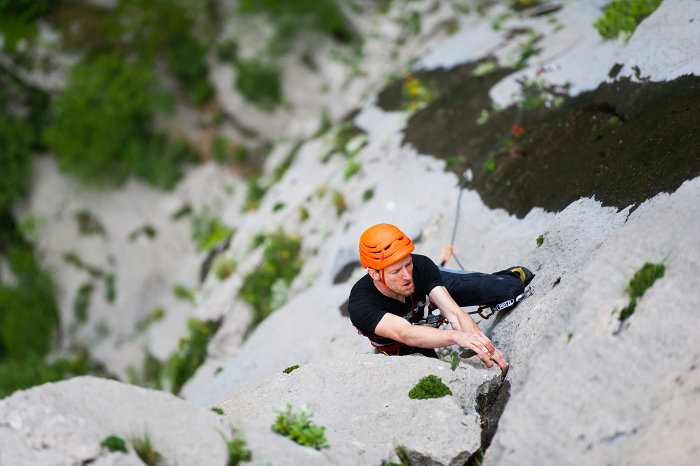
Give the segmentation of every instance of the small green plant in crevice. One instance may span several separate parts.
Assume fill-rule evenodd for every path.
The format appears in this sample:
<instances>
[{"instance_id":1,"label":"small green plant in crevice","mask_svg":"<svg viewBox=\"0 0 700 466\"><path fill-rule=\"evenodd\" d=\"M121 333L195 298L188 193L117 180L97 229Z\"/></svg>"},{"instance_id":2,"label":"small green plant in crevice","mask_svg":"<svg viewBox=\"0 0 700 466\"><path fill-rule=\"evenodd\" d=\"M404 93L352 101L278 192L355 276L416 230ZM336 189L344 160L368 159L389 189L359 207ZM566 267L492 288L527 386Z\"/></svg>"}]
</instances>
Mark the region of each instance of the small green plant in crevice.
<instances>
[{"instance_id":1,"label":"small green plant in crevice","mask_svg":"<svg viewBox=\"0 0 700 466\"><path fill-rule=\"evenodd\" d=\"M544 238L544 236L543 235L539 235L536 240L537 247L539 247L543 244Z\"/></svg>"},{"instance_id":2,"label":"small green plant in crevice","mask_svg":"<svg viewBox=\"0 0 700 466\"><path fill-rule=\"evenodd\" d=\"M231 426L230 428L231 432L231 439L227 438L221 431L220 434L227 446L228 455L229 459L228 466L238 466L243 461L252 461L252 452L246 448L246 443L241 434L240 429L236 429ZM212 408L212 410L216 409L220 408ZM222 410L221 414L223 414Z\"/></svg>"},{"instance_id":3,"label":"small green plant in crevice","mask_svg":"<svg viewBox=\"0 0 700 466\"><path fill-rule=\"evenodd\" d=\"M337 190L333 190L332 195L332 202L336 210L337 217L340 217L347 209L347 205L344 198L343 194Z\"/></svg>"},{"instance_id":4,"label":"small green plant in crevice","mask_svg":"<svg viewBox=\"0 0 700 466\"><path fill-rule=\"evenodd\" d=\"M141 436L131 436L130 441L136 453L147 466L156 466L162 463L163 458L161 454L155 450L149 435L147 431Z\"/></svg>"},{"instance_id":5,"label":"small green plant in crevice","mask_svg":"<svg viewBox=\"0 0 700 466\"><path fill-rule=\"evenodd\" d=\"M456 352L452 351L449 356L447 355L440 355L440 359L451 364L451 371L455 371L460 361L460 355Z\"/></svg>"},{"instance_id":6,"label":"small green plant in crevice","mask_svg":"<svg viewBox=\"0 0 700 466\"><path fill-rule=\"evenodd\" d=\"M288 367L282 371L287 374L288 374L292 372L294 370L300 367L298 366L300 365L295 365Z\"/></svg>"},{"instance_id":7,"label":"small green plant in crevice","mask_svg":"<svg viewBox=\"0 0 700 466\"><path fill-rule=\"evenodd\" d=\"M115 452L119 451L127 454L128 452L125 441L121 438L117 436L112 435L107 437L102 441L100 445L105 448L106 448L111 452Z\"/></svg>"},{"instance_id":8,"label":"small green plant in crevice","mask_svg":"<svg viewBox=\"0 0 700 466\"><path fill-rule=\"evenodd\" d=\"M195 243L200 251L210 251L221 242L226 240L233 234L233 230L227 227L212 213L208 207L204 207L200 213L192 216L192 239Z\"/></svg>"},{"instance_id":9,"label":"small green plant in crevice","mask_svg":"<svg viewBox=\"0 0 700 466\"><path fill-rule=\"evenodd\" d=\"M128 237L129 241L133 242L141 236L145 236L150 239L154 239L157 234L157 230L151 225L147 224L131 232Z\"/></svg>"},{"instance_id":10,"label":"small green plant in crevice","mask_svg":"<svg viewBox=\"0 0 700 466\"><path fill-rule=\"evenodd\" d=\"M188 322L189 336L181 338L178 343L179 349L169 359L164 368L164 372L165 378L170 382L170 391L177 395L186 381L192 377L197 369L204 361L207 355L206 347L212 337L216 332L220 326L220 322L208 321L202 321L191 317Z\"/></svg>"},{"instance_id":11,"label":"small green plant in crevice","mask_svg":"<svg viewBox=\"0 0 700 466\"><path fill-rule=\"evenodd\" d=\"M272 210L273 212L273 213L283 209L285 207L285 203L281 202L279 202L274 205Z\"/></svg>"},{"instance_id":12,"label":"small green plant in crevice","mask_svg":"<svg viewBox=\"0 0 700 466\"><path fill-rule=\"evenodd\" d=\"M88 282L80 286L73 303L74 318L79 323L85 323L87 320L91 297L94 290L94 285Z\"/></svg>"},{"instance_id":13,"label":"small green plant in crevice","mask_svg":"<svg viewBox=\"0 0 700 466\"><path fill-rule=\"evenodd\" d=\"M304 140L300 140L294 145L288 154L285 158L273 171L273 177L275 182L280 180L284 175L291 165L295 159L299 151L306 141Z\"/></svg>"},{"instance_id":14,"label":"small green plant in crevice","mask_svg":"<svg viewBox=\"0 0 700 466\"><path fill-rule=\"evenodd\" d=\"M211 407L210 410L220 415L223 415L224 413L223 409L222 409L218 407Z\"/></svg>"},{"instance_id":15,"label":"small green plant in crevice","mask_svg":"<svg viewBox=\"0 0 700 466\"><path fill-rule=\"evenodd\" d=\"M257 179L252 179L247 182L248 189L245 202L242 211L246 212L258 209L263 198L267 192L267 188L260 184Z\"/></svg>"},{"instance_id":16,"label":"small green plant in crevice","mask_svg":"<svg viewBox=\"0 0 700 466\"><path fill-rule=\"evenodd\" d=\"M181 284L177 284L173 286L173 294L179 299L189 301L193 303L195 299L195 293L187 287Z\"/></svg>"},{"instance_id":17,"label":"small green plant in crevice","mask_svg":"<svg viewBox=\"0 0 700 466\"><path fill-rule=\"evenodd\" d=\"M374 197L374 190L373 188L369 188L363 192L363 194L362 198L364 202L366 202L370 200Z\"/></svg>"},{"instance_id":18,"label":"small green plant in crevice","mask_svg":"<svg viewBox=\"0 0 700 466\"><path fill-rule=\"evenodd\" d=\"M161 321L165 317L166 313L165 309L161 307L156 307L143 318L136 322L136 332L143 332L147 330L153 323Z\"/></svg>"},{"instance_id":19,"label":"small green plant in crevice","mask_svg":"<svg viewBox=\"0 0 700 466\"><path fill-rule=\"evenodd\" d=\"M274 304L279 304L280 294L288 288L292 281L298 274L301 269L302 261L299 257L301 246L301 238L293 235L288 236L282 230L267 236L267 244L263 253L263 262L257 269L246 276L239 291L239 296L254 307L252 325L256 325L266 318L275 309ZM277 293L272 292L276 287Z\"/></svg>"},{"instance_id":20,"label":"small green plant in crevice","mask_svg":"<svg viewBox=\"0 0 700 466\"><path fill-rule=\"evenodd\" d=\"M300 222L304 222L309 219L310 215L309 211L304 206L300 206L299 209L299 218Z\"/></svg>"},{"instance_id":21,"label":"small green plant in crevice","mask_svg":"<svg viewBox=\"0 0 700 466\"><path fill-rule=\"evenodd\" d=\"M400 461L400 463L396 463L391 461L386 460L382 460L381 466L412 466L412 463L406 451L405 447L400 445L395 448L396 454Z\"/></svg>"},{"instance_id":22,"label":"small green plant in crevice","mask_svg":"<svg viewBox=\"0 0 700 466\"><path fill-rule=\"evenodd\" d=\"M313 414L307 406L304 406L294 412L291 402L284 408L275 410L277 417L276 422L272 425L272 429L276 432L302 445L313 447L318 450L330 448L324 435L325 427L315 426L312 422Z\"/></svg>"},{"instance_id":23,"label":"small green plant in crevice","mask_svg":"<svg viewBox=\"0 0 700 466\"><path fill-rule=\"evenodd\" d=\"M514 68L518 69L523 67L527 65L527 61L533 56L537 55L543 50L536 47L537 43L541 40L543 36L537 32L532 29L529 33L527 41L520 46L520 54L517 61L514 65Z\"/></svg>"},{"instance_id":24,"label":"small green plant in crevice","mask_svg":"<svg viewBox=\"0 0 700 466\"><path fill-rule=\"evenodd\" d=\"M622 321L631 316L635 311L637 302L637 298L641 298L647 289L651 287L656 280L664 276L665 270L664 260L658 264L646 263L638 270L630 280L626 291L630 298L630 302L628 306L622 309L618 320Z\"/></svg>"},{"instance_id":25,"label":"small green plant in crevice","mask_svg":"<svg viewBox=\"0 0 700 466\"><path fill-rule=\"evenodd\" d=\"M78 226L79 233L83 235L105 234L104 228L97 218L90 212L86 210L82 210L77 212L75 216Z\"/></svg>"},{"instance_id":26,"label":"small green plant in crevice","mask_svg":"<svg viewBox=\"0 0 700 466\"><path fill-rule=\"evenodd\" d=\"M230 276L236 271L237 267L236 261L232 258L225 254L219 254L213 261L211 266L211 270L213 270L219 280L224 280Z\"/></svg>"},{"instance_id":27,"label":"small green plant in crevice","mask_svg":"<svg viewBox=\"0 0 700 466\"><path fill-rule=\"evenodd\" d=\"M444 384L440 378L434 375L429 375L422 378L415 387L411 389L408 395L412 399L418 399L439 398L448 395L452 395L450 388Z\"/></svg>"},{"instance_id":28,"label":"small green plant in crevice","mask_svg":"<svg viewBox=\"0 0 700 466\"><path fill-rule=\"evenodd\" d=\"M162 390L167 383L164 379L163 369L164 365L161 361L154 356L146 349L144 352L144 357L141 370L131 366L127 370L128 383L139 386Z\"/></svg>"},{"instance_id":29,"label":"small green plant in crevice","mask_svg":"<svg viewBox=\"0 0 700 466\"><path fill-rule=\"evenodd\" d=\"M344 170L344 179L347 181L361 170L362 165L358 160L351 159L346 166Z\"/></svg>"},{"instance_id":30,"label":"small green plant in crevice","mask_svg":"<svg viewBox=\"0 0 700 466\"><path fill-rule=\"evenodd\" d=\"M593 25L596 28L603 39L608 40L618 38L624 42L630 37L638 25L658 8L663 0L613 0L604 10L604 15L597 19Z\"/></svg>"},{"instance_id":31,"label":"small green plant in crevice","mask_svg":"<svg viewBox=\"0 0 700 466\"><path fill-rule=\"evenodd\" d=\"M357 127L349 119L341 122L332 128L332 140L329 148L322 159L324 163L328 161L333 154L339 153L344 156L352 157L358 153L368 142L368 138L367 134Z\"/></svg>"},{"instance_id":32,"label":"small green plant in crevice","mask_svg":"<svg viewBox=\"0 0 700 466\"><path fill-rule=\"evenodd\" d=\"M171 215L171 220L175 221L179 220L184 217L192 214L192 208L190 204L186 204Z\"/></svg>"}]
</instances>

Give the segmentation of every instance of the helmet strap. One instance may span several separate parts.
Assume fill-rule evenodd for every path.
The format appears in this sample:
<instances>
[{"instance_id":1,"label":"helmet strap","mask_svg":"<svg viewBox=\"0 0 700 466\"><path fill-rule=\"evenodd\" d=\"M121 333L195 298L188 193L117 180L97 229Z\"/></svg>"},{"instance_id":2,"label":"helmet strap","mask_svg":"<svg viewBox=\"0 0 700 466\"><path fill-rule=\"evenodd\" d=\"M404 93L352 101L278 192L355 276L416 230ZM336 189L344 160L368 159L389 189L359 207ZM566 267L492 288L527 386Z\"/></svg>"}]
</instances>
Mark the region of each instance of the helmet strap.
<instances>
[{"instance_id":1,"label":"helmet strap","mask_svg":"<svg viewBox=\"0 0 700 466\"><path fill-rule=\"evenodd\" d=\"M385 287L386 288L391 291L389 287L386 285L384 275L384 269L385 268L381 269L381 281L382 283Z\"/></svg>"}]
</instances>

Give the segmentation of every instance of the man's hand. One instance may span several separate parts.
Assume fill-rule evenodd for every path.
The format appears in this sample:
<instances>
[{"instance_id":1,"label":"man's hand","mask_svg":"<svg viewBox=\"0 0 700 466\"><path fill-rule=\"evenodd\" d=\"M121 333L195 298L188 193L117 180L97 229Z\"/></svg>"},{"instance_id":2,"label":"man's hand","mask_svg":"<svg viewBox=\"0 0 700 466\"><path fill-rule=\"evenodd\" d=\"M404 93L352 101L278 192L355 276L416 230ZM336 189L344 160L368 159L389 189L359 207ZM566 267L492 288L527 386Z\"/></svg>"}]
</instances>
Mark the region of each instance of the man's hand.
<instances>
[{"instance_id":1,"label":"man's hand","mask_svg":"<svg viewBox=\"0 0 700 466\"><path fill-rule=\"evenodd\" d=\"M509 367L507 362L501 351L494 347L489 338L482 331L470 332L472 333L460 332L456 334L456 342L459 346L473 350L489 368L493 366L492 360L496 362L501 369L503 378L506 377Z\"/></svg>"}]
</instances>

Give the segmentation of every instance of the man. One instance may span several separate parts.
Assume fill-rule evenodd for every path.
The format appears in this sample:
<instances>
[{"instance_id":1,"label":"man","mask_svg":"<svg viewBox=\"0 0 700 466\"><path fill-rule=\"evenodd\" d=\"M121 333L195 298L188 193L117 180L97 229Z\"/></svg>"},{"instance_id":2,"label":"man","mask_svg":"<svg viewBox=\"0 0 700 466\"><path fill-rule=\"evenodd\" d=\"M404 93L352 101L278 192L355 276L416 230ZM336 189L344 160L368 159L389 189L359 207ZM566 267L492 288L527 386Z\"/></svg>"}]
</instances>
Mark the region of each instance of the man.
<instances>
[{"instance_id":1,"label":"man","mask_svg":"<svg viewBox=\"0 0 700 466\"><path fill-rule=\"evenodd\" d=\"M532 274L524 268L517 268L517 272L505 271L493 275L465 273L452 274L438 268L428 257L411 254L415 247L409 238L393 225L379 224L367 229L361 237L359 246L362 265L369 273L358 281L351 291L348 308L352 322L360 333L368 337L373 346L386 355L422 354L429 357L437 357L434 349L455 344L475 351L488 367L492 367L493 361L498 364L504 377L508 370L508 364L500 350L496 349L488 337L480 331L473 319L462 310L443 283L443 275L463 301L490 299L496 304L498 300L522 291L526 282L532 279ZM426 295L439 308L442 315L451 325L451 330L419 325L412 325L423 319L424 308L427 302ZM477 304L491 304L486 302L459 302L463 306ZM523 269L530 275L526 278Z\"/></svg>"}]
</instances>

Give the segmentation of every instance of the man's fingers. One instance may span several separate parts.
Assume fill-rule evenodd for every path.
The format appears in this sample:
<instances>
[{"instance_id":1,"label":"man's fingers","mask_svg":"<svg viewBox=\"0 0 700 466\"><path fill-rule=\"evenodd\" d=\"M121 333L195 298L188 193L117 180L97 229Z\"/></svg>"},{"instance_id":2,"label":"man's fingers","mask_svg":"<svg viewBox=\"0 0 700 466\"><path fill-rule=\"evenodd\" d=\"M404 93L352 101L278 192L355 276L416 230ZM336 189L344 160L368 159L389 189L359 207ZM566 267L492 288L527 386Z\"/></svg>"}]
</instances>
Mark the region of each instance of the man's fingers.
<instances>
[{"instance_id":1,"label":"man's fingers","mask_svg":"<svg viewBox=\"0 0 700 466\"><path fill-rule=\"evenodd\" d=\"M505 378L507 374L509 367L509 366L506 360L501 351L496 350L496 351L492 358L498 365L501 369L503 378Z\"/></svg>"}]
</instances>

